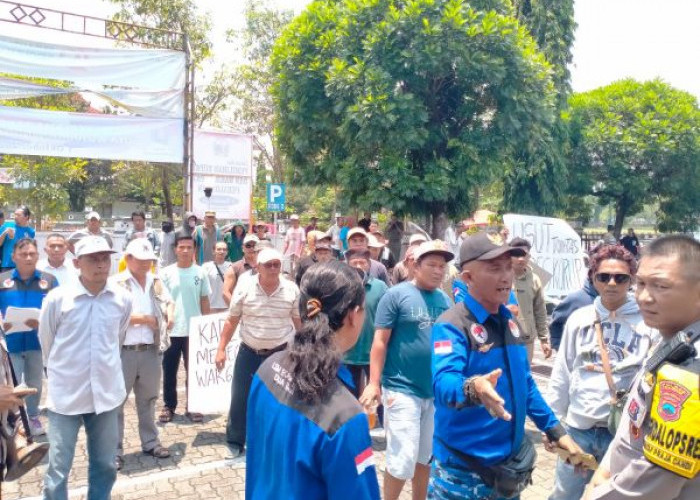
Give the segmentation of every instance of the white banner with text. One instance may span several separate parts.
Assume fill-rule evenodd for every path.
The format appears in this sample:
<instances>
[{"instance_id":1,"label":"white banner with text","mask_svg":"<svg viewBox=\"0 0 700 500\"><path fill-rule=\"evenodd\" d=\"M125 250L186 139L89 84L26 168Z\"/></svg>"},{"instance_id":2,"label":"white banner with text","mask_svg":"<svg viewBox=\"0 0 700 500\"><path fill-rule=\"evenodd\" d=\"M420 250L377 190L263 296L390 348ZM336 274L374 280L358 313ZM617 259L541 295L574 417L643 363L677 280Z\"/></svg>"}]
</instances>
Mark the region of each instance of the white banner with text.
<instances>
[{"instance_id":1,"label":"white banner with text","mask_svg":"<svg viewBox=\"0 0 700 500\"><path fill-rule=\"evenodd\" d=\"M194 152L192 209L200 217L208 210L215 211L218 219L249 219L252 183L252 137L248 135L214 131L195 130L194 139ZM204 187L212 188L211 196L207 198Z\"/></svg>"},{"instance_id":2,"label":"white banner with text","mask_svg":"<svg viewBox=\"0 0 700 500\"><path fill-rule=\"evenodd\" d=\"M549 296L563 296L580 289L585 279L587 272L584 262L584 252L580 237L570 225L562 219L515 214L505 214L503 218L505 226L509 229L509 239L520 237L529 241L532 245L531 254L533 262L552 275L545 288L545 294Z\"/></svg>"},{"instance_id":3,"label":"white banner with text","mask_svg":"<svg viewBox=\"0 0 700 500\"><path fill-rule=\"evenodd\" d=\"M231 383L233 376L234 364L240 341L236 333L226 349L227 361L221 372L216 369L215 362L221 331L228 315L227 313L193 317L190 322L188 372L188 411L206 414L228 414L231 397Z\"/></svg>"}]
</instances>

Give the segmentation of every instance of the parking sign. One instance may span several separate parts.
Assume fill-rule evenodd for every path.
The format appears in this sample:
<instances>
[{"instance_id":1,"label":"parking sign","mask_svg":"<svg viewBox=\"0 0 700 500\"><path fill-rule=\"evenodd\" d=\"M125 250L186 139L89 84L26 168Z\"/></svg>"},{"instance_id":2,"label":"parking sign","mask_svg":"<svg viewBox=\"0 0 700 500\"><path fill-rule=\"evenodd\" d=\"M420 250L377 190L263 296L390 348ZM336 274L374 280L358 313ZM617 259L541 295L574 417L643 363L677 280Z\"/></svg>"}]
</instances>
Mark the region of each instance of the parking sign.
<instances>
[{"instance_id":1,"label":"parking sign","mask_svg":"<svg viewBox=\"0 0 700 500\"><path fill-rule=\"evenodd\" d=\"M285 210L286 196L286 187L284 183L267 183L266 195L267 201L267 211L272 212L281 212Z\"/></svg>"}]
</instances>

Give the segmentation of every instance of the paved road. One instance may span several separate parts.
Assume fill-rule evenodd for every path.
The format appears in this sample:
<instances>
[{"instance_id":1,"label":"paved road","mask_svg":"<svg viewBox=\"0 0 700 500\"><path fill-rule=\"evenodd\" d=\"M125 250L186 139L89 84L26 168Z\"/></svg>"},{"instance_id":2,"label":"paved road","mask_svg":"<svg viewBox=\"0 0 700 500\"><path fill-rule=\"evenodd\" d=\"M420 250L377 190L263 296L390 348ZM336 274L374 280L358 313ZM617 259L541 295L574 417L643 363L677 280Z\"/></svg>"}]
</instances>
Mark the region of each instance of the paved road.
<instances>
[{"instance_id":1,"label":"paved road","mask_svg":"<svg viewBox=\"0 0 700 500\"><path fill-rule=\"evenodd\" d=\"M140 452L134 403L132 395L126 406L125 464L113 489L113 499L138 500L158 496L165 499L191 500L220 499L244 499L245 459L226 460L227 450L225 446L225 416L207 416L202 424L191 424L179 409L174 421L161 427L161 438L164 446L170 449L171 457L164 460L157 460ZM524 500L542 500L548 497L553 481L555 458L540 446L539 434L529 422L528 427L537 444L538 454L537 468L534 474L534 483L520 496ZM16 482L4 484L1 499L40 498L42 487L42 479L46 467L44 463ZM82 431L69 484L71 498L86 498L87 461L84 437ZM536 379L541 389L545 389L549 373L546 367L552 363L542 361L541 353L537 352L535 359ZM383 471L384 455L379 444L376 454L379 470ZM184 371L180 378L180 408L184 408ZM410 499L410 488L406 487L400 499Z\"/></svg>"}]
</instances>

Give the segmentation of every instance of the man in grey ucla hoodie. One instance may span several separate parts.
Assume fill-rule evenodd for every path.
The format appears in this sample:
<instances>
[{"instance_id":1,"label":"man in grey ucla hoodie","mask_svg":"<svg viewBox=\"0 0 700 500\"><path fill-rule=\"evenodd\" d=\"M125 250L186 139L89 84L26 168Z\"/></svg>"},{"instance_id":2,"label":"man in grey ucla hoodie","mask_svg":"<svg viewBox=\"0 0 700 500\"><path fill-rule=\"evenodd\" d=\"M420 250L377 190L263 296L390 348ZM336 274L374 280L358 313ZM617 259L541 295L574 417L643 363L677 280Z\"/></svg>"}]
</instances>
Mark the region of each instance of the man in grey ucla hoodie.
<instances>
[{"instance_id":1,"label":"man in grey ucla hoodie","mask_svg":"<svg viewBox=\"0 0 700 500\"><path fill-rule=\"evenodd\" d=\"M591 277L598 294L593 303L574 311L565 324L561 344L555 362L548 390L547 401L559 419L563 421L570 435L586 452L601 460L613 438L607 427L611 396L601 358L601 353L594 323L596 319L600 319L604 346L608 353L615 390L627 390L650 348L652 330L645 326L638 306L629 288L636 271L636 260L624 247L610 245L597 252L591 264ZM593 472L584 475L575 472L573 466L559 460L556 470L555 485L550 500L580 499Z\"/></svg>"}]
</instances>

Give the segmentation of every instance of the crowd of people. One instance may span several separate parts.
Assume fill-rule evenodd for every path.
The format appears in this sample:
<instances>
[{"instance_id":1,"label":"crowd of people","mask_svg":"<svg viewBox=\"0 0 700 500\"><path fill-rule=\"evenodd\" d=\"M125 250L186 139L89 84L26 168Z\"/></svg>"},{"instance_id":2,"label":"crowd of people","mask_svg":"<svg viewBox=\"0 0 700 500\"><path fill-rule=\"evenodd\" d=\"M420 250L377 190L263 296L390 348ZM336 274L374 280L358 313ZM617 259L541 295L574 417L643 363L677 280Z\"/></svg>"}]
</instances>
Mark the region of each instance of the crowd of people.
<instances>
[{"instance_id":1,"label":"crowd of people","mask_svg":"<svg viewBox=\"0 0 700 500\"><path fill-rule=\"evenodd\" d=\"M442 242L414 233L402 253L403 223L393 215L383 231L367 212L358 222L340 215L326 232L314 217L305 229L293 214L280 252L268 237L268 224L218 226L215 212L185 215L181 228L165 222L159 235L147 226L144 212L133 212L118 272L111 276L113 243L95 212L88 214L86 227L66 237L58 232L48 235L41 262L26 206L14 212L14 222L0 228L3 272L0 276L0 309L7 352L0 363L0 431L11 437L11 417L23 396L31 436L45 433L39 406L46 383L49 458L44 485L44 499L65 499L79 428L85 427L89 460L88 499L108 499L119 469L124 466L124 403L133 391L142 452L161 460L171 453L161 442L156 421L167 427L178 411L177 377L181 359L187 369L191 318L220 312L226 316L214 362L218 370L225 368L228 345L236 334L241 342L234 363L226 435L230 458L246 456L246 498L257 499L298 498L381 498L369 429L381 426L387 439L382 498L396 500L410 480L414 499L515 498L532 482L536 451L525 429L526 416L537 426L547 449L559 455L551 499L700 498L700 451L698 385L700 334L700 243L687 236L660 237L639 252L639 242L604 242L591 254L585 286L558 304L548 325L543 283L530 262L530 242L497 232L452 230ZM537 341L545 358L555 355L548 391L541 393L530 370ZM29 390L12 388L7 361ZM204 415L184 410L185 417L198 424Z\"/></svg>"}]
</instances>

